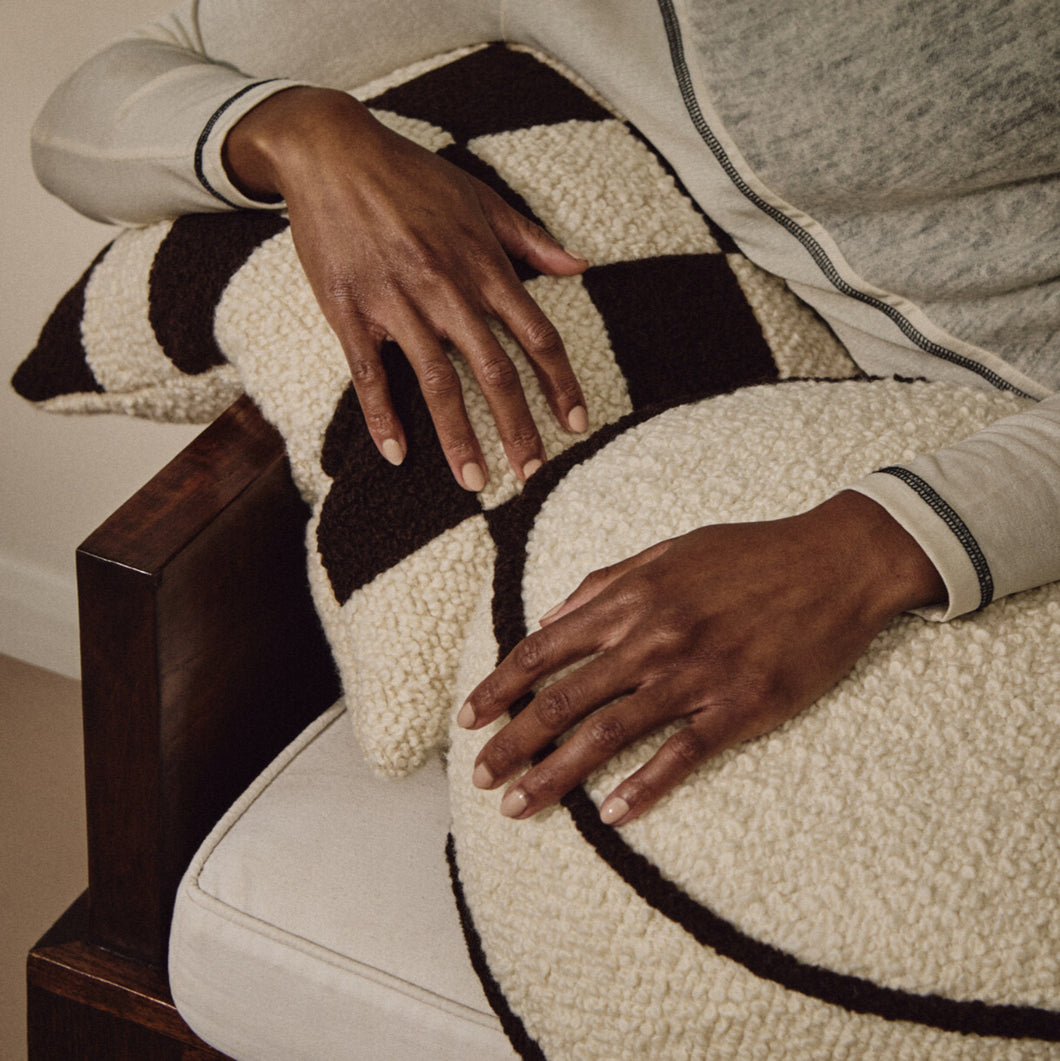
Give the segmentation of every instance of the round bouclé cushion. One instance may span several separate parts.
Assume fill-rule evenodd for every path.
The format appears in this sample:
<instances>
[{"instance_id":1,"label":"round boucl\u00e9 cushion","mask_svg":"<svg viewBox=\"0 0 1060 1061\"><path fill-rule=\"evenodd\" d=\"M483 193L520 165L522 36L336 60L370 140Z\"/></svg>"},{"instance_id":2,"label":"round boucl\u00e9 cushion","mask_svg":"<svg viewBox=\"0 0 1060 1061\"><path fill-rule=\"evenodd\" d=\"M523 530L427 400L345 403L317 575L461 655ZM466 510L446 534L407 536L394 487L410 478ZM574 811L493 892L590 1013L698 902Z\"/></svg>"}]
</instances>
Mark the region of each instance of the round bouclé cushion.
<instances>
[{"instance_id":1,"label":"round boucl\u00e9 cushion","mask_svg":"<svg viewBox=\"0 0 1060 1061\"><path fill-rule=\"evenodd\" d=\"M795 1061L811 1058L1022 1059L1060 1057L1060 697L1060 584L998 601L976 614L944 624L905 614L890 625L836 689L779 730L714 758L642 818L618 830L600 824L596 808L611 789L657 747L665 732L625 751L557 806L521 823L499 815L500 791L482 792L470 785L474 757L500 723L474 733L452 727L449 769L454 818L451 856L472 953L510 1036L525 1057L587 1061L678 1058ZM493 588L476 613L462 659L457 704L548 608L564 598L589 571L703 523L768 519L806 509L873 469L952 441L1023 406L1019 399L950 385L892 381L789 381L628 418L558 458L534 478L495 534L498 550Z\"/></svg>"}]
</instances>

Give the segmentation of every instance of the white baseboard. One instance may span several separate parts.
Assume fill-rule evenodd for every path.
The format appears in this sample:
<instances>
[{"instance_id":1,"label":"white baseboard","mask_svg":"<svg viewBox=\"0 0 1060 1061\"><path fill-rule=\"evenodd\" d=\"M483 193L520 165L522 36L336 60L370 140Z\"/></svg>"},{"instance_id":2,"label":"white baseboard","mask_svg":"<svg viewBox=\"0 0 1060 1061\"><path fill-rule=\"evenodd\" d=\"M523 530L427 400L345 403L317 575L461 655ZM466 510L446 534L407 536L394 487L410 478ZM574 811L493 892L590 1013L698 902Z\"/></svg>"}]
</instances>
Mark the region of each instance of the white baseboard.
<instances>
[{"instance_id":1,"label":"white baseboard","mask_svg":"<svg viewBox=\"0 0 1060 1061\"><path fill-rule=\"evenodd\" d=\"M76 587L73 571L68 578L0 553L0 653L10 656L69 677L79 678L80 670Z\"/></svg>"}]
</instances>

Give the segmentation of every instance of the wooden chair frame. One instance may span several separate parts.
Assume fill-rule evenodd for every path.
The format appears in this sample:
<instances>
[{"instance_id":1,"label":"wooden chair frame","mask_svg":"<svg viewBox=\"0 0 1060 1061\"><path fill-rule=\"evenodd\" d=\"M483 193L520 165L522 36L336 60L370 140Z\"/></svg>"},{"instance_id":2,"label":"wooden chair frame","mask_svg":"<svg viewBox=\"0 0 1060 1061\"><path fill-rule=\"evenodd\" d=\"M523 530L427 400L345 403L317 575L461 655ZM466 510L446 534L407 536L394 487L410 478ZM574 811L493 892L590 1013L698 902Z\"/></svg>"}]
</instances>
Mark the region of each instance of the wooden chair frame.
<instances>
[{"instance_id":1,"label":"wooden chair frame","mask_svg":"<svg viewBox=\"0 0 1060 1061\"><path fill-rule=\"evenodd\" d=\"M209 1061L223 1058L193 1035L173 1008L164 971L172 906L181 876L205 835L247 785L289 741L340 695L335 669L311 602L306 574L304 540L308 511L293 486L281 438L247 398L240 399L97 529L77 550L77 572L81 639L89 888L32 950L27 963L29 1061Z\"/></svg>"}]
</instances>

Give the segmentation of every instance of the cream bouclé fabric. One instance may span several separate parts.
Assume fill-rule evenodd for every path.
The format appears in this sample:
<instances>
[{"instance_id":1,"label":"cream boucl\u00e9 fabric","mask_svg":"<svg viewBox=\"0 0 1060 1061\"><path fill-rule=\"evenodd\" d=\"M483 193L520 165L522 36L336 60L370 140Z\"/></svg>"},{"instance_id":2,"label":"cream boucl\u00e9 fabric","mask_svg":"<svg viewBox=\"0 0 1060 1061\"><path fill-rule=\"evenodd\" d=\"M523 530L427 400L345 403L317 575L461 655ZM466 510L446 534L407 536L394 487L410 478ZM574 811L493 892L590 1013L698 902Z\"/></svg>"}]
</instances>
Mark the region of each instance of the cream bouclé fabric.
<instances>
[{"instance_id":1,"label":"cream boucl\u00e9 fabric","mask_svg":"<svg viewBox=\"0 0 1060 1061\"><path fill-rule=\"evenodd\" d=\"M924 1058L969 1061L1058 1057L1060 972L1056 674L1060 672L1060 600L1057 585L1012 597L945 627L905 616L890 627L836 691L773 735L722 756L643 819L617 832L598 824L594 805L653 745L634 747L554 810L518 824L498 815L497 796L471 787L471 764L487 733L449 732L455 706L534 617L565 597L588 571L704 521L767 518L803 509L875 469L952 441L1027 405L1024 399L951 385L863 381L832 332L777 279L762 272L696 207L670 169L636 129L556 65L523 49L489 45L433 60L359 92L383 122L472 172L592 263L582 276L556 279L516 266L529 291L560 330L587 396L591 432L580 440L557 428L524 362L505 335L551 459L522 489L507 466L483 398L460 359L454 359L491 471L487 489L474 496L453 484L407 362L392 344L382 354L410 445L404 466L391 469L367 437L341 349L311 296L282 213L263 211L187 217L121 234L61 303L14 383L27 398L56 411L117 411L177 420L208 420L244 388L285 437L294 478L312 512L307 531L308 578L344 684L349 717L373 769L400 778L449 746L454 872L476 968L513 1043L524 1057L564 1061Z\"/></svg>"},{"instance_id":2,"label":"cream boucl\u00e9 fabric","mask_svg":"<svg viewBox=\"0 0 1060 1061\"><path fill-rule=\"evenodd\" d=\"M455 859L463 885L467 928L483 974L504 1000L499 1010L523 1056L550 1060L886 1058L1019 1059L1060 1057L1060 792L1055 781L1060 752L1060 584L1000 600L974 617L942 625L904 615L880 635L849 677L810 709L775 732L711 761L644 817L616 831L599 823L595 807L663 740L664 732L622 753L557 807L527 821L510 821L497 811L501 793L476 790L470 782L475 755L497 726L473 733L453 728L449 767ZM1020 407L1020 400L939 383L792 381L754 388L642 417L553 463L509 511L493 585L472 622L453 704L457 704L538 617L575 587L586 572L704 523L767 519L807 509L860 472L950 440Z\"/></svg>"},{"instance_id":3,"label":"cream boucl\u00e9 fabric","mask_svg":"<svg viewBox=\"0 0 1060 1061\"><path fill-rule=\"evenodd\" d=\"M244 388L285 438L294 478L313 513L307 536L309 581L350 702L350 714L368 759L379 772L397 778L415 769L446 743L447 712L466 623L490 574L494 553L490 523L521 489L506 463L489 410L464 362L455 357L470 417L489 461L490 483L477 497L453 484L411 372L393 343L383 349L392 389L410 444L406 463L394 470L378 455L365 430L342 351L315 302L281 213L244 211L226 215L194 215L121 234L61 304L14 383L41 406L62 411L121 411L169 419L210 419ZM593 263L582 276L553 279L516 264L526 287L559 330L584 390L592 430L648 405L782 377L853 375L854 365L828 328L777 279L755 267L697 207L640 134L568 73L526 50L493 45L459 51L386 78L360 91L380 121L470 171ZM505 334L497 333L520 370L525 392L550 456L578 440L557 426L524 359Z\"/></svg>"}]
</instances>

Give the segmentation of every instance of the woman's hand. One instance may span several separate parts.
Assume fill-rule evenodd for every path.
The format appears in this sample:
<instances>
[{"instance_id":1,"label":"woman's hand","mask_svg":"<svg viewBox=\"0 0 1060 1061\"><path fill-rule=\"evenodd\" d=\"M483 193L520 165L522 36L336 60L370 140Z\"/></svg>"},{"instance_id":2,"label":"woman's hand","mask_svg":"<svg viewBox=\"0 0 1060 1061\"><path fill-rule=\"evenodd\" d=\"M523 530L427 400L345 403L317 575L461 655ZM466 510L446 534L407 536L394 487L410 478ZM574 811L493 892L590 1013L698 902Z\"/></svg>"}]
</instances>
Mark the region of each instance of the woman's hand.
<instances>
[{"instance_id":1,"label":"woman's hand","mask_svg":"<svg viewBox=\"0 0 1060 1061\"><path fill-rule=\"evenodd\" d=\"M344 93L326 89L293 88L274 95L245 115L227 136L224 161L234 182L252 198L286 200L295 247L324 314L342 344L368 428L380 452L395 465L403 461L408 443L392 404L378 349L385 338L396 340L412 364L454 477L469 491L482 489L488 469L464 408L460 383L441 345L448 339L468 361L489 404L510 463L521 478L533 473L546 456L515 368L488 327L487 317L499 319L529 358L555 416L569 431L584 432L587 422L584 399L558 333L518 280L508 256L518 257L547 275L574 275L588 264L568 253L538 227L514 211L490 189L450 163L381 125L363 105Z\"/></svg>"},{"instance_id":2,"label":"woman's hand","mask_svg":"<svg viewBox=\"0 0 1060 1061\"><path fill-rule=\"evenodd\" d=\"M491 789L508 780L549 743L575 725L574 735L510 786L501 803L502 814L522 819L555 802L628 744L678 719L687 721L646 764L619 785L601 805L601 818L620 825L640 815L706 760L729 747L772 730L815 701L845 676L876 635L901 611L942 600L946 592L937 571L914 540L881 507L863 495L847 491L802 515L770 522L708 526L657 545L621 563L593 573L471 693L457 720L472 729L493 721L542 680L578 661L589 660L538 693L528 706L487 743L476 760L474 784Z\"/></svg>"}]
</instances>

